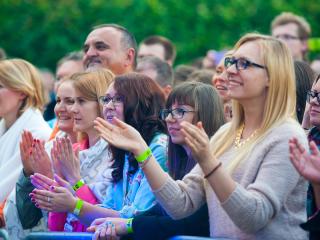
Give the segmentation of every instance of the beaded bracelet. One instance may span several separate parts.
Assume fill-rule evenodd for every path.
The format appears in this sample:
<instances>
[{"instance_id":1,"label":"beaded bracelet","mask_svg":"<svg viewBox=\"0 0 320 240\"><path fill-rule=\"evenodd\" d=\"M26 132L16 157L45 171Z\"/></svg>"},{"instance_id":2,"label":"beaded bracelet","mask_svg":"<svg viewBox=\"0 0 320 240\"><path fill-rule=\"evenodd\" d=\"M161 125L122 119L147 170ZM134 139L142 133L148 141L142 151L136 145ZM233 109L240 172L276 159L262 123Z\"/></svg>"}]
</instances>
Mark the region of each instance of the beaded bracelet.
<instances>
[{"instance_id":1,"label":"beaded bracelet","mask_svg":"<svg viewBox=\"0 0 320 240\"><path fill-rule=\"evenodd\" d=\"M203 177L206 178L207 178L213 174L218 168L222 166L222 163L221 162L211 170L208 174Z\"/></svg>"}]
</instances>

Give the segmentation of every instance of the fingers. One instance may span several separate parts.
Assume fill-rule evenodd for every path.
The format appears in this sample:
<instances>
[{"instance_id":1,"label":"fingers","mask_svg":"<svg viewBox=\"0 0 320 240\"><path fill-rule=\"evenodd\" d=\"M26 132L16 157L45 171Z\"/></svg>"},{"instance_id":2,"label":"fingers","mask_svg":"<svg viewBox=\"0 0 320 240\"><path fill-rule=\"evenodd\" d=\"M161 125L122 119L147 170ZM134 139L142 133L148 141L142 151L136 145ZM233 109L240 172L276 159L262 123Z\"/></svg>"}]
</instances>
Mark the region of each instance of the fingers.
<instances>
[{"instance_id":1,"label":"fingers","mask_svg":"<svg viewBox=\"0 0 320 240\"><path fill-rule=\"evenodd\" d=\"M107 220L105 219L107 218L98 218L94 220L90 225L91 226L96 226L100 225Z\"/></svg>"},{"instance_id":2,"label":"fingers","mask_svg":"<svg viewBox=\"0 0 320 240\"><path fill-rule=\"evenodd\" d=\"M115 125L121 128L122 129L124 129L128 127L128 124L127 124L116 117L112 117L114 118L112 119L114 124Z\"/></svg>"},{"instance_id":3,"label":"fingers","mask_svg":"<svg viewBox=\"0 0 320 240\"><path fill-rule=\"evenodd\" d=\"M31 178L31 183L37 188L43 190L48 190L49 192L50 188L51 185L46 182L42 181L43 180L34 176L29 177Z\"/></svg>"},{"instance_id":4,"label":"fingers","mask_svg":"<svg viewBox=\"0 0 320 240\"><path fill-rule=\"evenodd\" d=\"M310 147L311 154L319 157L320 160L320 153L317 146L314 141L310 141L309 145Z\"/></svg>"},{"instance_id":5,"label":"fingers","mask_svg":"<svg viewBox=\"0 0 320 240\"><path fill-rule=\"evenodd\" d=\"M55 185L56 187L57 183L54 180L46 176L39 173L35 173L32 177L32 178L40 180L49 186Z\"/></svg>"},{"instance_id":6,"label":"fingers","mask_svg":"<svg viewBox=\"0 0 320 240\"><path fill-rule=\"evenodd\" d=\"M112 130L113 127L114 126L105 120L99 117L98 118L97 117L95 121L94 119L94 124L97 126L99 126L103 128L108 128L106 129Z\"/></svg>"},{"instance_id":7,"label":"fingers","mask_svg":"<svg viewBox=\"0 0 320 240\"><path fill-rule=\"evenodd\" d=\"M56 174L54 174L54 178L58 184L58 185L69 189L70 185L70 184L58 175Z\"/></svg>"}]
</instances>

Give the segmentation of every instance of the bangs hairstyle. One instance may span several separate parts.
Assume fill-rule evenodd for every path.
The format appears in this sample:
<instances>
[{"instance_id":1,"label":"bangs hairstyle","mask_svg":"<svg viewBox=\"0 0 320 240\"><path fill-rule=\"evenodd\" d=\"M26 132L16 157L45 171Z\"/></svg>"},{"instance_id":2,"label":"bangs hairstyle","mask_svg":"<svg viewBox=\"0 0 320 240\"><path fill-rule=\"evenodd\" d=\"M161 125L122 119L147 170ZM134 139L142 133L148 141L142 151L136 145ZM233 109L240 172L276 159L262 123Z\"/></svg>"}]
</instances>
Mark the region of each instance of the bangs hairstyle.
<instances>
[{"instance_id":1,"label":"bangs hairstyle","mask_svg":"<svg viewBox=\"0 0 320 240\"><path fill-rule=\"evenodd\" d=\"M165 96L160 86L150 78L142 74L132 72L130 73L116 76L114 82L114 88L118 95L123 96L124 122L125 122L135 128L141 135L147 144L149 145L153 137L158 133L166 133L166 127L164 121L159 118L159 113L162 108L164 108L165 102ZM112 153L115 160L114 165L115 169L112 174L114 181L116 182L122 178L122 173L124 161L125 151L116 148L111 146ZM137 162L131 152L129 155L129 163L131 167L128 173L134 173L138 168Z\"/></svg>"},{"instance_id":2,"label":"bangs hairstyle","mask_svg":"<svg viewBox=\"0 0 320 240\"><path fill-rule=\"evenodd\" d=\"M104 95L107 89L114 79L114 75L110 70L104 69L100 69L88 72L78 73L73 74L70 78L73 82L73 87L74 85L75 90L80 92L83 98L89 101L97 101L99 104L99 97ZM102 106L100 106L99 111L99 115L102 116Z\"/></svg>"},{"instance_id":3,"label":"bangs hairstyle","mask_svg":"<svg viewBox=\"0 0 320 240\"><path fill-rule=\"evenodd\" d=\"M229 172L233 172L240 162L248 156L252 150L268 133L274 127L289 119L295 118L296 91L295 80L295 76L292 57L286 45L279 40L269 36L253 33L249 33L242 37L236 44L234 50L235 51L247 42L255 42L259 46L263 62L262 64L266 66L265 72L267 71L269 83L268 89L266 95L266 99L263 112L264 114L262 123L260 128L256 135L247 144L238 149L238 154L228 167ZM244 121L244 112L243 108L238 101L233 100L233 117L231 123L216 134L211 140L211 146L214 154L217 158L224 153L234 142L235 137L237 130Z\"/></svg>"},{"instance_id":4,"label":"bangs hairstyle","mask_svg":"<svg viewBox=\"0 0 320 240\"><path fill-rule=\"evenodd\" d=\"M199 82L192 81L190 82L183 83L174 88L167 99L166 108L172 108L172 105L175 103L183 105L189 105L193 107L195 111L193 122L193 124L197 123L198 121L202 122L206 133L210 137L215 133L224 121L223 106L220 98L218 94L214 88L210 85Z\"/></svg>"},{"instance_id":5,"label":"bangs hairstyle","mask_svg":"<svg viewBox=\"0 0 320 240\"><path fill-rule=\"evenodd\" d=\"M193 123L194 125L200 120L206 133L211 138L215 133L225 122L222 102L216 90L210 85L199 82L191 82L193 81L183 83L174 88L168 97L166 105L166 108L170 109L174 103L191 106L195 109ZM170 136L169 140L168 155L168 165L170 176L176 180L181 179L193 168L196 162L193 158L188 156L184 148L181 145L172 143Z\"/></svg>"},{"instance_id":6,"label":"bangs hairstyle","mask_svg":"<svg viewBox=\"0 0 320 240\"><path fill-rule=\"evenodd\" d=\"M4 60L0 61L0 83L4 85L5 87L14 91L20 92L26 95L25 99L24 99L18 114L19 116L31 107L42 110L44 103L44 98L43 87L40 74L38 70L30 63L24 60L20 59L11 59L9 60Z\"/></svg>"}]
</instances>

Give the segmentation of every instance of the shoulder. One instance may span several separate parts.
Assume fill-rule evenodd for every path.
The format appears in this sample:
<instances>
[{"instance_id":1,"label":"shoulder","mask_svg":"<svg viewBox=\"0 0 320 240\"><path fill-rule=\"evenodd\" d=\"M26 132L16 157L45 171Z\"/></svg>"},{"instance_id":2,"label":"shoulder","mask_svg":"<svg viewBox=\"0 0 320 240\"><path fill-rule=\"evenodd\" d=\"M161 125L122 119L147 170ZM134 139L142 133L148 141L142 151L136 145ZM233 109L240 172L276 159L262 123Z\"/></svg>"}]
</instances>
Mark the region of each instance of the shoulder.
<instances>
[{"instance_id":1,"label":"shoulder","mask_svg":"<svg viewBox=\"0 0 320 240\"><path fill-rule=\"evenodd\" d=\"M162 133L159 133L155 135L152 140L150 144L150 147L155 146L161 146L166 148L168 144L168 137L167 135Z\"/></svg>"},{"instance_id":2,"label":"shoulder","mask_svg":"<svg viewBox=\"0 0 320 240\"><path fill-rule=\"evenodd\" d=\"M266 138L277 140L288 140L293 137L296 137L299 141L306 142L307 142L307 137L303 129L299 124L298 122L293 119L289 119L271 128L269 133Z\"/></svg>"}]
</instances>

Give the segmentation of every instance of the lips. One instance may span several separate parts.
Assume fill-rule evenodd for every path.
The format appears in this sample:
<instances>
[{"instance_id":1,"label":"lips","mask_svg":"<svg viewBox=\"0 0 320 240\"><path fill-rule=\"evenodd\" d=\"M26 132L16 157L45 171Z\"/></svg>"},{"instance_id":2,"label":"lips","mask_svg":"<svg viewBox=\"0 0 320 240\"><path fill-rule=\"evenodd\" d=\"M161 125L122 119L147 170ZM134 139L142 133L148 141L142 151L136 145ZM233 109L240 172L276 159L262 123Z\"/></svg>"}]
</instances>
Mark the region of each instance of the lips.
<instances>
[{"instance_id":1,"label":"lips","mask_svg":"<svg viewBox=\"0 0 320 240\"><path fill-rule=\"evenodd\" d=\"M226 86L222 85L216 85L216 89L220 91L227 91L228 90Z\"/></svg>"},{"instance_id":2,"label":"lips","mask_svg":"<svg viewBox=\"0 0 320 240\"><path fill-rule=\"evenodd\" d=\"M243 83L239 81L237 81L233 79L229 79L228 84L228 88L234 86L243 86Z\"/></svg>"},{"instance_id":3,"label":"lips","mask_svg":"<svg viewBox=\"0 0 320 240\"><path fill-rule=\"evenodd\" d=\"M102 62L101 61L99 58L89 58L87 61L87 65L86 63L87 68L90 67L97 65L101 65Z\"/></svg>"},{"instance_id":4,"label":"lips","mask_svg":"<svg viewBox=\"0 0 320 240\"><path fill-rule=\"evenodd\" d=\"M58 118L60 120L68 120L73 119L69 116L65 115L59 115Z\"/></svg>"},{"instance_id":5,"label":"lips","mask_svg":"<svg viewBox=\"0 0 320 240\"><path fill-rule=\"evenodd\" d=\"M178 133L179 131L180 133L180 129L178 128L170 127L169 126L168 131L170 135L174 135Z\"/></svg>"}]
</instances>

